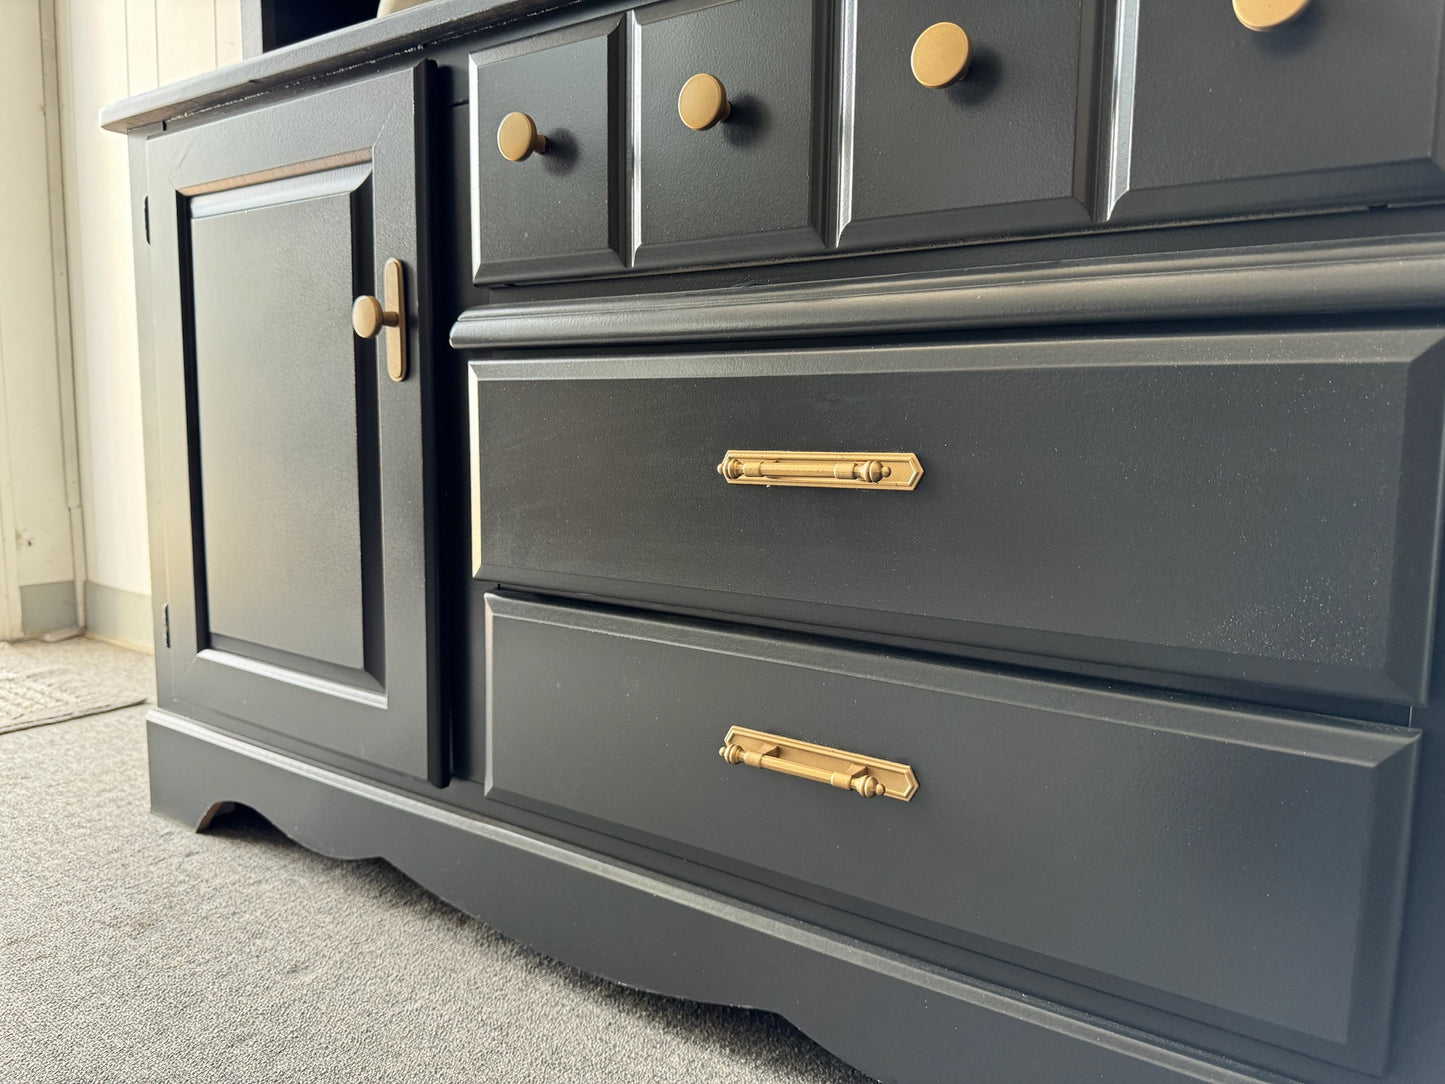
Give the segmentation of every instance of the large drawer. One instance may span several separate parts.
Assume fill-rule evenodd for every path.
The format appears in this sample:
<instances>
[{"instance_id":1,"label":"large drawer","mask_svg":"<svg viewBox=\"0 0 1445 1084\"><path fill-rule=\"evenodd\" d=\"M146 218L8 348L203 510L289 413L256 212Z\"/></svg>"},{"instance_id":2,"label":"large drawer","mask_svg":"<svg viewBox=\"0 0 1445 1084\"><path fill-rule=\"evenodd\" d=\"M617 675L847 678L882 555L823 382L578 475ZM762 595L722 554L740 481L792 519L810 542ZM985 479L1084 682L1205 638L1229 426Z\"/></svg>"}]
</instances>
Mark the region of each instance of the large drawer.
<instances>
[{"instance_id":1,"label":"large drawer","mask_svg":"<svg viewBox=\"0 0 1445 1084\"><path fill-rule=\"evenodd\" d=\"M475 572L482 581L937 642L1399 702L1421 702L1426 695L1441 479L1441 329L1392 329L1036 340L784 352L478 361L471 366ZM916 454L924 473L912 492L727 484L716 469L729 450Z\"/></svg>"},{"instance_id":2,"label":"large drawer","mask_svg":"<svg viewBox=\"0 0 1445 1084\"><path fill-rule=\"evenodd\" d=\"M1417 744L1414 731L1338 725L1078 687L813 642L599 609L574 608L492 594L487 596L487 709L472 746L484 749L488 797L629 836L706 861L709 854L755 876L970 948L1341 1063L1377 1070L1385 1058ZM918 782L911 801L871 798L719 758L719 748L734 725L909 764Z\"/></svg>"}]
</instances>

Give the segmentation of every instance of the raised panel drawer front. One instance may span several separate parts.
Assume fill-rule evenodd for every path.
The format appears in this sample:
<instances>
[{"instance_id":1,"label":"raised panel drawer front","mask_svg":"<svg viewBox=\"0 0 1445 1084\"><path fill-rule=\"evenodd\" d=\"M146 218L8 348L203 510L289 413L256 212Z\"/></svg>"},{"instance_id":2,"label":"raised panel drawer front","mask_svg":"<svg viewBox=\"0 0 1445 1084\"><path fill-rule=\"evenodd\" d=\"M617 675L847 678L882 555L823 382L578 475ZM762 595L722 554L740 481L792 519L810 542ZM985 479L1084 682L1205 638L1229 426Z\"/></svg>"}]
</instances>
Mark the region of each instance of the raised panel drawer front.
<instances>
[{"instance_id":1,"label":"raised panel drawer front","mask_svg":"<svg viewBox=\"0 0 1445 1084\"><path fill-rule=\"evenodd\" d=\"M845 246L903 244L1083 226L1091 221L1087 183L1096 51L1097 6L1088 0L1038 0L1024 5L1010 0L962 4L952 0L849 0L843 25L842 240Z\"/></svg>"},{"instance_id":2,"label":"raised panel drawer front","mask_svg":"<svg viewBox=\"0 0 1445 1084\"><path fill-rule=\"evenodd\" d=\"M831 627L840 630L1402 702L1421 702L1426 694L1440 503L1443 331L1434 328L1043 339L784 352L477 361L472 364L474 567L481 581ZM853 478L883 453L915 456L923 472L910 489L902 462L877 486ZM796 475L838 470L853 482L814 488ZM780 451L810 453L800 461L752 471Z\"/></svg>"},{"instance_id":3,"label":"raised panel drawer front","mask_svg":"<svg viewBox=\"0 0 1445 1084\"><path fill-rule=\"evenodd\" d=\"M633 54L637 72L633 91L637 184L635 262L639 267L712 262L819 251L823 248L820 220L823 131L828 110L820 95L824 4L816 0L686 0L637 10Z\"/></svg>"},{"instance_id":4,"label":"raised panel drawer front","mask_svg":"<svg viewBox=\"0 0 1445 1084\"><path fill-rule=\"evenodd\" d=\"M1355 1067L1379 1068L1388 1031L1417 743L1412 730L1348 726L1072 686L783 637L488 595L486 785L489 797L634 836L705 861L710 853L754 877L957 942L988 954ZM918 781L909 801L896 801L723 759L718 749L736 726L908 765Z\"/></svg>"},{"instance_id":5,"label":"raised panel drawer front","mask_svg":"<svg viewBox=\"0 0 1445 1084\"><path fill-rule=\"evenodd\" d=\"M471 55L471 201L474 280L481 282L600 272L621 268L617 175L622 111L619 86L614 83L620 39L620 19L613 18Z\"/></svg>"},{"instance_id":6,"label":"raised panel drawer front","mask_svg":"<svg viewBox=\"0 0 1445 1084\"><path fill-rule=\"evenodd\" d=\"M1445 197L1445 171L1441 167L1441 52L1445 6L1437 0L1318 0L1273 4L1258 0L1196 0L1172 3L1126 0L1119 5L1112 218L1118 220L1165 219ZM1268 26L1278 15L1300 10L1298 17L1280 26ZM1236 8L1264 29L1246 27Z\"/></svg>"}]
</instances>

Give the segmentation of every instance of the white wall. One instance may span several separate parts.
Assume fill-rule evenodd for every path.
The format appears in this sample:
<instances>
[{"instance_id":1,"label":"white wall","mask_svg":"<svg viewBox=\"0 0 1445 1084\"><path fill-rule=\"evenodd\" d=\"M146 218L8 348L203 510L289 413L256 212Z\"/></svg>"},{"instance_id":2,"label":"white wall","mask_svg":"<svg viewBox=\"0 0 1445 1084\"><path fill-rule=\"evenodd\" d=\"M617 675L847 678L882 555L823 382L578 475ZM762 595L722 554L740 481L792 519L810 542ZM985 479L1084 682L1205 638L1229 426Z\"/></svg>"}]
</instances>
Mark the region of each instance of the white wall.
<instances>
[{"instance_id":1,"label":"white wall","mask_svg":"<svg viewBox=\"0 0 1445 1084\"><path fill-rule=\"evenodd\" d=\"M40 0L2 0L6 26L0 38L0 145L5 148L6 164L0 174L0 318L0 544L0 593L6 594L0 614L0 638L19 636L21 588L49 585L60 588L73 607L76 567L71 514L79 515L68 357L68 332L62 259L54 259L64 242L54 131L47 118L47 78L54 80L49 13Z\"/></svg>"},{"instance_id":2,"label":"white wall","mask_svg":"<svg viewBox=\"0 0 1445 1084\"><path fill-rule=\"evenodd\" d=\"M123 640L136 639L135 622L148 612L150 586L132 246L130 193L126 137L100 130L96 119L101 105L241 59L240 0L39 0L55 4L59 67L60 119L82 501L85 515L87 599L97 596L87 615L91 630ZM0 0L5 8L29 0ZM100 627L106 623L126 623L125 629Z\"/></svg>"}]
</instances>

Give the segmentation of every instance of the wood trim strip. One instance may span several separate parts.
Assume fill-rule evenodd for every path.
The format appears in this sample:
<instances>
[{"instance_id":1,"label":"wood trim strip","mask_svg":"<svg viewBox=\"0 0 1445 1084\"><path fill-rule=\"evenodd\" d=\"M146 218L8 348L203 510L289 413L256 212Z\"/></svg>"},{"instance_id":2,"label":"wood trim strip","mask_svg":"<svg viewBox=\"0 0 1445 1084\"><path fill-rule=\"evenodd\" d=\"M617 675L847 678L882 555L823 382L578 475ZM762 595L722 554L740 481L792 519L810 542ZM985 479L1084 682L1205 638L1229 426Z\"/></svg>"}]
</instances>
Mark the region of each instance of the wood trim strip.
<instances>
[{"instance_id":1,"label":"wood trim strip","mask_svg":"<svg viewBox=\"0 0 1445 1084\"><path fill-rule=\"evenodd\" d=\"M451 329L450 342L455 349L755 339L1171 319L1356 313L1370 311L1445 308L1445 234L1403 242L1336 243L1242 249L1183 257L1129 257L911 277L897 277L481 306L464 310Z\"/></svg>"}]
</instances>

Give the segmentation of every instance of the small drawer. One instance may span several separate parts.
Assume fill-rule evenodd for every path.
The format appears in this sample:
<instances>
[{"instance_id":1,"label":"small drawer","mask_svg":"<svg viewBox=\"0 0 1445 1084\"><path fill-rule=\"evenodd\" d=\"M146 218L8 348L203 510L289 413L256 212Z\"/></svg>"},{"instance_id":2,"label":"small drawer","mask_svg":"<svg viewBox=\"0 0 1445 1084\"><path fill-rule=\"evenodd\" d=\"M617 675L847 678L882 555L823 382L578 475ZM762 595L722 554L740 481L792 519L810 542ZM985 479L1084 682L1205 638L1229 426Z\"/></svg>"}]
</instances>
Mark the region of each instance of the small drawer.
<instances>
[{"instance_id":1,"label":"small drawer","mask_svg":"<svg viewBox=\"0 0 1445 1084\"><path fill-rule=\"evenodd\" d=\"M1111 217L1116 221L1177 219L1445 196L1441 143L1442 6L1435 0L1236 0L1195 0L1170 4L1129 0L1119 5L1119 52L1122 68L1116 79L1115 205Z\"/></svg>"},{"instance_id":2,"label":"small drawer","mask_svg":"<svg viewBox=\"0 0 1445 1084\"><path fill-rule=\"evenodd\" d=\"M887 3L861 2L845 25L844 42L844 120L842 245L887 246L1084 226L1091 221L1087 183L1099 12L1093 0L998 0L961 4L954 0L893 0Z\"/></svg>"},{"instance_id":3,"label":"small drawer","mask_svg":"<svg viewBox=\"0 0 1445 1084\"><path fill-rule=\"evenodd\" d=\"M1104 337L772 352L474 362L472 370L476 576L486 582L899 637L964 652L987 649L1204 678L1281 687L1400 703L1422 703L1428 688L1445 395L1445 331L1431 328Z\"/></svg>"},{"instance_id":4,"label":"small drawer","mask_svg":"<svg viewBox=\"0 0 1445 1084\"><path fill-rule=\"evenodd\" d=\"M1418 734L1393 727L1361 728L1085 688L866 651L599 609L572 608L492 594L487 599L487 704L485 724L485 785L489 798L562 817L842 905L862 914L1070 980L1351 1066L1379 1071L1384 1060L1394 976ZM907 801L861 797L847 788L720 758L719 749L735 726L837 749L844 775L879 758L910 768L917 784Z\"/></svg>"},{"instance_id":5,"label":"small drawer","mask_svg":"<svg viewBox=\"0 0 1445 1084\"><path fill-rule=\"evenodd\" d=\"M619 69L620 19L610 19L470 55L471 96L471 197L473 272L476 283L606 272L621 267L617 176L621 162L620 89L614 78Z\"/></svg>"},{"instance_id":6,"label":"small drawer","mask_svg":"<svg viewBox=\"0 0 1445 1084\"><path fill-rule=\"evenodd\" d=\"M821 45L826 5L819 0L688 0L645 7L636 12L638 220L636 265L642 267L785 255L823 249L820 225L823 137L828 109L821 96ZM725 111L726 117L698 131L688 124L705 125Z\"/></svg>"}]
</instances>

